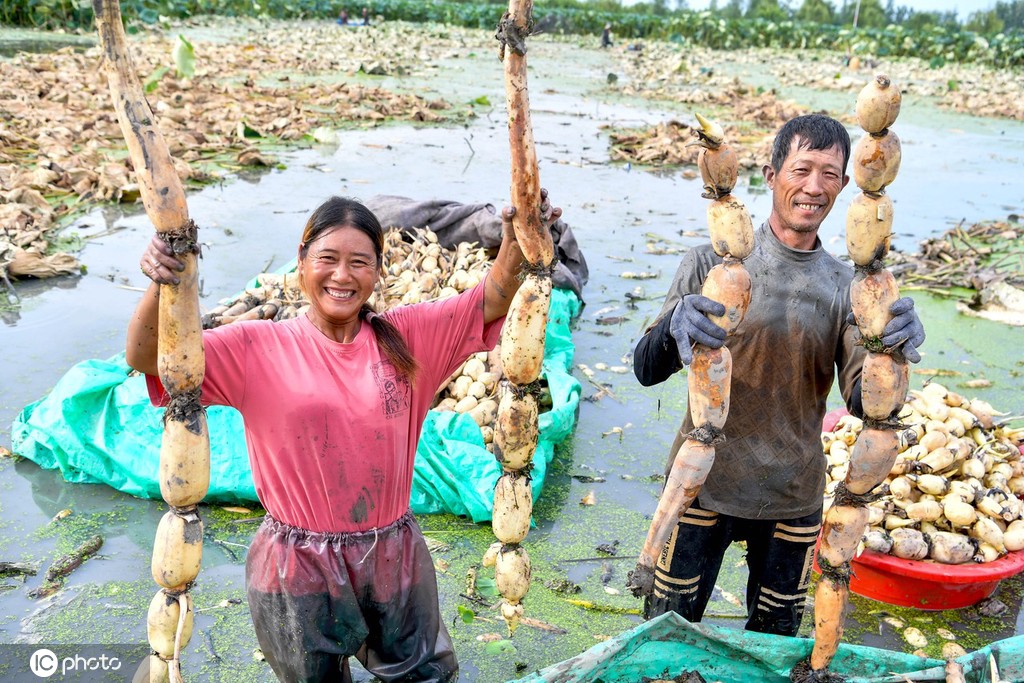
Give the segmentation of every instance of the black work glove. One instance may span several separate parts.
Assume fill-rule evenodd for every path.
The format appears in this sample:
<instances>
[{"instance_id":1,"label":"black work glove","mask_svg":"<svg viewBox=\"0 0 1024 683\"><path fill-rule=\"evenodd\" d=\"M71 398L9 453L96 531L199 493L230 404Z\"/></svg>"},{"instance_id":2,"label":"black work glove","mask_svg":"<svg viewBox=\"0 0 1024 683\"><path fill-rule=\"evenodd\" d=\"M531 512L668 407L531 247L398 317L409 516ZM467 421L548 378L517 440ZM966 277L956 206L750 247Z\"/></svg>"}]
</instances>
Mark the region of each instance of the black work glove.
<instances>
[{"instance_id":1,"label":"black work glove","mask_svg":"<svg viewBox=\"0 0 1024 683\"><path fill-rule=\"evenodd\" d=\"M889 312L894 316L883 329L882 344L887 348L901 346L902 353L909 362L917 363L922 359L917 349L923 344L925 337L924 328L914 308L914 300L909 297L902 297L892 304Z\"/></svg>"},{"instance_id":2,"label":"black work glove","mask_svg":"<svg viewBox=\"0 0 1024 683\"><path fill-rule=\"evenodd\" d=\"M670 325L670 333L676 342L680 360L685 366L692 362L692 343L699 343L710 348L721 348L727 335L725 330L708 319L706 314L717 315L724 315L725 311L724 305L702 295L687 294L678 302L672 314Z\"/></svg>"}]
</instances>

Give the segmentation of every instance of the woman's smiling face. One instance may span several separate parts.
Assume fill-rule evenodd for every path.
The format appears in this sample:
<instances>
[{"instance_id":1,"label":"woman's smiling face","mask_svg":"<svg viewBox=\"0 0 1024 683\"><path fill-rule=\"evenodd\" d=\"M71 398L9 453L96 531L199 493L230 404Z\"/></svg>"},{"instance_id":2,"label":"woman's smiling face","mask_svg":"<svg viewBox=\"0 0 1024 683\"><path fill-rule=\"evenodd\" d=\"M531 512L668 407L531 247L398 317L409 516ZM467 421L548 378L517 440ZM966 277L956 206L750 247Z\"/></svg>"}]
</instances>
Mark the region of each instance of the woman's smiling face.
<instances>
[{"instance_id":1,"label":"woman's smiling face","mask_svg":"<svg viewBox=\"0 0 1024 683\"><path fill-rule=\"evenodd\" d=\"M359 311L371 296L380 273L373 242L367 234L355 227L342 226L324 231L308 246L305 257L300 254L299 265L300 282L310 302L308 317L326 335L339 341L351 342L359 330Z\"/></svg>"}]
</instances>

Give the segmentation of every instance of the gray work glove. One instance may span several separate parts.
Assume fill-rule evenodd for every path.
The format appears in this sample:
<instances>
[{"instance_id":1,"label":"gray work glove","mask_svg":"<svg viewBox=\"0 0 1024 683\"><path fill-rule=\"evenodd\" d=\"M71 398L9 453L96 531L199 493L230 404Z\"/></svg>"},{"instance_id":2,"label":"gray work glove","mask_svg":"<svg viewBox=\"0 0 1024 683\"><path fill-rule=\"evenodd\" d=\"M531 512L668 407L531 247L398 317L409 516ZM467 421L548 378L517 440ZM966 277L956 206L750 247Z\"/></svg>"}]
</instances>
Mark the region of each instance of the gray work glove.
<instances>
[{"instance_id":1,"label":"gray work glove","mask_svg":"<svg viewBox=\"0 0 1024 683\"><path fill-rule=\"evenodd\" d=\"M921 357L917 350L925 340L925 332L922 324L914 309L914 301L909 297L902 297L892 304L889 311L893 316L884 329L881 342L885 348L901 347L902 353L908 362L916 363L920 362ZM854 325L858 324L852 311L848 316L849 324Z\"/></svg>"},{"instance_id":2,"label":"gray work glove","mask_svg":"<svg viewBox=\"0 0 1024 683\"><path fill-rule=\"evenodd\" d=\"M711 348L721 348L727 335L725 330L708 319L706 314L717 315L724 315L725 311L724 305L704 296L696 294L687 294L678 302L672 314L670 324L670 333L676 342L680 360L685 366L692 362L692 344L699 343Z\"/></svg>"},{"instance_id":3,"label":"gray work glove","mask_svg":"<svg viewBox=\"0 0 1024 683\"><path fill-rule=\"evenodd\" d=\"M909 297L902 297L891 305L890 312L894 317L889 321L883 331L881 342L887 349L901 345L902 352L908 362L917 363L922 359L917 349L925 342L925 330L914 308L914 300Z\"/></svg>"}]
</instances>

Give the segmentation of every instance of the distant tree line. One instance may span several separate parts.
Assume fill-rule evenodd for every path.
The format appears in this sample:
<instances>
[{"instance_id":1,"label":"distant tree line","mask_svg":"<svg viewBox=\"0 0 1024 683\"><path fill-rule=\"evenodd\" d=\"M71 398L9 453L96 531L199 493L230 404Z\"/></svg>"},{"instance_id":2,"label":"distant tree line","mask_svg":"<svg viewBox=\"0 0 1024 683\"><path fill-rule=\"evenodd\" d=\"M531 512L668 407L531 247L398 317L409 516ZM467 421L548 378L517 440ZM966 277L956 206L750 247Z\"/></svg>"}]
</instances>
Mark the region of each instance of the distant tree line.
<instances>
[{"instance_id":1,"label":"distant tree line","mask_svg":"<svg viewBox=\"0 0 1024 683\"><path fill-rule=\"evenodd\" d=\"M826 0L799 0L789 3L784 0L711 0L709 10L719 16L729 19L763 19L773 21L797 21L840 26L853 26L856 15L856 27L883 28L890 25L898 25L908 29L919 29L932 27L959 28L986 35L1015 30L1024 30L1024 0L998 0L991 9L976 12L961 18L956 11L940 12L918 12L907 6L898 5L893 0L873 0L860 0L859 9L856 0L841 0L838 5ZM628 6L628 11L664 15L687 11L688 7L685 0L652 0ZM608 11L623 11L621 0L545 0L537 6L550 7L596 8Z\"/></svg>"},{"instance_id":2,"label":"distant tree line","mask_svg":"<svg viewBox=\"0 0 1024 683\"><path fill-rule=\"evenodd\" d=\"M842 0L839 7L826 0L805 0L795 9L784 0L712 0L709 10L691 11L684 0L650 0L625 7L620 0L537 0L534 11L538 29L551 33L598 35L609 22L620 40L661 39L719 49L759 47L823 49L883 56L918 56L937 66L947 62L978 62L998 67L1024 67L1024 0L998 0L992 9L973 13L963 21L955 12L918 12L886 0ZM440 23L493 30L508 0L121 0L121 10L131 31L137 22L155 24L163 17L180 18L204 14L210 15L333 20L344 8L354 17L366 7L371 14L390 20ZM92 30L92 9L89 0L0 0L0 25Z\"/></svg>"}]
</instances>

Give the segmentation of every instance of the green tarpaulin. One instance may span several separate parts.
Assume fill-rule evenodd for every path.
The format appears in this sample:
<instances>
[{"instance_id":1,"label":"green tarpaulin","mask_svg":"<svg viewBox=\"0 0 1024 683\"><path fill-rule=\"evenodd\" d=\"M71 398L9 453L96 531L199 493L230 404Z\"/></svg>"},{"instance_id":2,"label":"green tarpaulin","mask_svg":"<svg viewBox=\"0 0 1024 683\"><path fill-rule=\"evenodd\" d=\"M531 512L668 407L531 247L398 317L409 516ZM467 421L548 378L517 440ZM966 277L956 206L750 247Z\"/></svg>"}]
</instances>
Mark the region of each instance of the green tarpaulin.
<instances>
[{"instance_id":1,"label":"green tarpaulin","mask_svg":"<svg viewBox=\"0 0 1024 683\"><path fill-rule=\"evenodd\" d=\"M793 638L688 622L673 612L669 612L595 646L577 656L519 679L518 683L638 683L646 678L674 678L685 672L698 672L707 682L736 683L788 683L792 667L809 656L814 642L807 638ZM893 683L945 681L944 661L870 647L841 644L829 670L843 676L847 683ZM1016 636L956 659L962 665L967 683L988 683L992 681L990 661L995 661L1001 681L1024 682L1024 636Z\"/></svg>"},{"instance_id":2,"label":"green tarpaulin","mask_svg":"<svg viewBox=\"0 0 1024 683\"><path fill-rule=\"evenodd\" d=\"M59 468L67 481L79 483L104 483L133 496L160 499L157 477L163 411L150 405L143 376L131 374L122 354L108 360L86 360L71 368L46 397L23 408L12 425L12 451L47 469ZM475 522L490 521L494 487L502 468L485 448L481 430L468 415L431 411L424 425L415 462L411 503L415 513L449 512L470 517ZM556 289L553 293L547 328L542 376L550 389L553 407L540 415L540 442L534 457L533 496L539 497L555 445L567 437L575 427L581 387L570 374L574 350L569 325L583 304L571 291ZM240 414L232 408L214 406L207 409L211 447L211 480L206 502L256 501Z\"/></svg>"}]
</instances>

